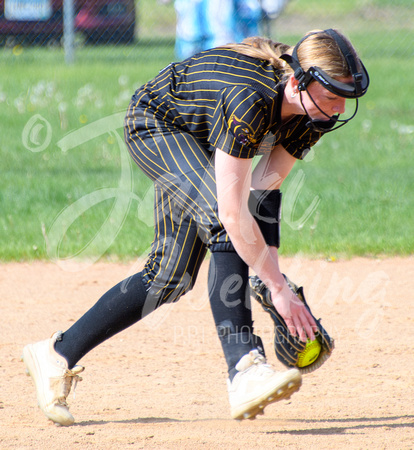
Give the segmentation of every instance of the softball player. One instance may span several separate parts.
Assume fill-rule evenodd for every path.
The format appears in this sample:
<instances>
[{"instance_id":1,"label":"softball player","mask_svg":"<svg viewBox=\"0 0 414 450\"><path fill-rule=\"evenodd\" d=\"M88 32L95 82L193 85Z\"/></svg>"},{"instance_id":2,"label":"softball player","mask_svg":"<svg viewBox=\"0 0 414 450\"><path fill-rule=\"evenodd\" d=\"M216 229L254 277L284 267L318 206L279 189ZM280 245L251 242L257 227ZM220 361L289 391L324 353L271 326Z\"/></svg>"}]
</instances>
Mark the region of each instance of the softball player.
<instances>
[{"instance_id":1,"label":"softball player","mask_svg":"<svg viewBox=\"0 0 414 450\"><path fill-rule=\"evenodd\" d=\"M301 386L301 374L296 368L278 373L267 364L260 338L254 334L248 285L249 268L263 280L270 290L275 307L285 320L292 334L298 334L302 340L313 339L317 324L286 284L278 264L279 224L281 196L279 188L293 166L325 133L345 124L350 119L341 119L347 98L358 100L367 90L369 82L368 74L349 41L337 31L330 29L308 33L294 48L260 38L252 38L241 43L205 51L179 63L170 64L153 79L137 90L133 96L125 120L125 139L132 158L145 174L153 180L155 188L155 231L151 251L143 271L123 281L104 294L99 301L65 332L57 332L50 339L25 346L23 360L36 385L38 402L45 415L57 424L70 425L74 420L65 401L73 381L77 381L83 367L76 365L85 354L110 337L130 326L165 303L176 301L192 288L207 250L211 252L208 287L212 313L228 367L228 388L231 416L236 419L254 419L269 404L288 397ZM252 170L252 157L262 155L257 165Z\"/></svg>"}]
</instances>

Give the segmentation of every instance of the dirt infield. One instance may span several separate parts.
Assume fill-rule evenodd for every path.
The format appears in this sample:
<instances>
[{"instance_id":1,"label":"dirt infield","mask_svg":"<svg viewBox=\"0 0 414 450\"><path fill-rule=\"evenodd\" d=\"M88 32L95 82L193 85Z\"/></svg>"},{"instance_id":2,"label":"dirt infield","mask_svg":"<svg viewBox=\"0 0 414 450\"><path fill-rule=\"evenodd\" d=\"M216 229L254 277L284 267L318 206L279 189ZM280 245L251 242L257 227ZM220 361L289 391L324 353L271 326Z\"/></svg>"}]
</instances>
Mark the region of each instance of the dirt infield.
<instances>
[{"instance_id":1,"label":"dirt infield","mask_svg":"<svg viewBox=\"0 0 414 450\"><path fill-rule=\"evenodd\" d=\"M165 306L138 324L114 337L87 355L81 362L86 368L73 400L73 392L68 399L77 422L70 428L57 427L47 421L36 405L35 393L31 379L25 376L20 358L22 347L27 343L46 338L58 329L65 330L109 288L135 270L132 264L101 263L76 271L64 270L56 265L42 263L2 264L0 274L0 312L2 320L0 331L1 360L0 421L0 449L108 449L123 448L192 449L262 449L281 448L304 449L414 449L414 258L360 259L333 262L296 258L281 260L282 270L303 286L316 317L322 316L324 325L336 340L336 349L330 360L315 373L304 376L302 389L288 400L268 406L265 415L254 421L236 422L230 418L225 381L226 368L214 327L205 288L206 264L194 290L176 304ZM264 340L269 361L280 368L272 349L272 329L270 320L257 304L253 305L256 330Z\"/></svg>"}]
</instances>

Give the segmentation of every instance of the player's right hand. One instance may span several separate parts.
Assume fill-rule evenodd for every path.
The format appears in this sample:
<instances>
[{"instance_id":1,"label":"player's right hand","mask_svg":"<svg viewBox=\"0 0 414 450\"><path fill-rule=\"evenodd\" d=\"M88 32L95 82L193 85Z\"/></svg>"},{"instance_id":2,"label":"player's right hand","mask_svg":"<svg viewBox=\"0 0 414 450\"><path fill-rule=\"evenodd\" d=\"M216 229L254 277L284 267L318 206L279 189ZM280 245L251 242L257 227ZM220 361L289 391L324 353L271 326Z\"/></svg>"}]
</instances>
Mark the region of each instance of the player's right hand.
<instances>
[{"instance_id":1,"label":"player's right hand","mask_svg":"<svg viewBox=\"0 0 414 450\"><path fill-rule=\"evenodd\" d=\"M300 340L304 342L309 338L312 342L315 338L315 333L318 329L314 319L305 306L303 302L300 301L285 282L281 290L271 293L272 301L278 313L282 316L288 327L290 333L294 336L299 335Z\"/></svg>"}]
</instances>

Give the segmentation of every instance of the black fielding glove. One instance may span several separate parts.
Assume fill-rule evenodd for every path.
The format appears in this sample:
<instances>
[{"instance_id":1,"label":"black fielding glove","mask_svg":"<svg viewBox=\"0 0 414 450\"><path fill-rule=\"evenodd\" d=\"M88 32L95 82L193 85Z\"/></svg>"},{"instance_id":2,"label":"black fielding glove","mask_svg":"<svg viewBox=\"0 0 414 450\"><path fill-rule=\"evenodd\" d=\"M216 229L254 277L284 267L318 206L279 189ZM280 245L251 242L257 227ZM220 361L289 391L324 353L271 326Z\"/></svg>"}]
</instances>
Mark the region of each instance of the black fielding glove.
<instances>
[{"instance_id":1,"label":"black fielding glove","mask_svg":"<svg viewBox=\"0 0 414 450\"><path fill-rule=\"evenodd\" d=\"M310 373L321 367L330 356L334 348L334 341L327 332L321 325L321 319L317 320L313 315L305 299L302 287L299 287L284 276L290 288L295 294L304 304L314 319L318 328L318 332L314 334L321 348L319 354L305 365L301 361L300 354L305 350L307 343L300 341L299 337L292 336L283 318L277 311L272 302L270 291L258 276L252 276L249 281L252 295L261 305L265 311L269 313L275 325L274 333L274 347L276 355L279 361L289 368L297 368L304 374Z\"/></svg>"}]
</instances>

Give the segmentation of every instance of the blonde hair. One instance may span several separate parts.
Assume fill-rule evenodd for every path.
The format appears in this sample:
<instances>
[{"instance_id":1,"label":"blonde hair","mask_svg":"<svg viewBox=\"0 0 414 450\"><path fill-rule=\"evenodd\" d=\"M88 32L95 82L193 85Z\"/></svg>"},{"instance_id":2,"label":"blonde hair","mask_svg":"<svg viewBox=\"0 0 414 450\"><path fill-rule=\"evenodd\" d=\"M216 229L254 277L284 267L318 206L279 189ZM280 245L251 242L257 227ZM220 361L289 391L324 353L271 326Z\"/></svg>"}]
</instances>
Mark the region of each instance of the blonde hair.
<instances>
[{"instance_id":1,"label":"blonde hair","mask_svg":"<svg viewBox=\"0 0 414 450\"><path fill-rule=\"evenodd\" d=\"M280 59L280 56L288 51L291 47L288 45L284 44L260 37L248 37L241 42L243 43L225 45L224 48L230 48L241 54L262 60L266 60L277 69L283 70L285 63L284 61Z\"/></svg>"},{"instance_id":2,"label":"blonde hair","mask_svg":"<svg viewBox=\"0 0 414 450\"><path fill-rule=\"evenodd\" d=\"M348 64L333 37L322 30L313 30L306 34L307 38L302 41L297 50L297 54L301 67L305 72L312 66L318 66L333 78L347 77L351 75ZM224 48L231 48L244 55L267 61L283 73L283 78L289 77L293 72L292 68L279 57L285 53L292 54L294 47L267 39L259 37L249 37L239 44L228 44ZM358 61L358 57L356 52L349 40L339 31L335 30L350 48L356 61Z\"/></svg>"},{"instance_id":3,"label":"blonde hair","mask_svg":"<svg viewBox=\"0 0 414 450\"><path fill-rule=\"evenodd\" d=\"M298 59L302 68L305 72L312 66L318 66L332 78L349 77L351 74L348 64L339 46L333 37L322 30L315 30L306 34L307 38L301 43L297 50ZM349 40L341 33L337 30L334 30L346 44L352 53L355 61L359 61L358 55Z\"/></svg>"}]
</instances>

